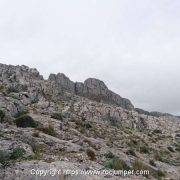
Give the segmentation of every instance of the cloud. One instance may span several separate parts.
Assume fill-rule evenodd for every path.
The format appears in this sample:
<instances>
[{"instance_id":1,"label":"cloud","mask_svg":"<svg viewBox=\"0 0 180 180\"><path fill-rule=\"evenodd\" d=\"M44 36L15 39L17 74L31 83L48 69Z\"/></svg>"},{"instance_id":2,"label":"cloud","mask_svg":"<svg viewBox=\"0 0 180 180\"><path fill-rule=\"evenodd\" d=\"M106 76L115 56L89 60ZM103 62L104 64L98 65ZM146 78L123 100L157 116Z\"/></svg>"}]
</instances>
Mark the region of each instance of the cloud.
<instances>
[{"instance_id":1,"label":"cloud","mask_svg":"<svg viewBox=\"0 0 180 180\"><path fill-rule=\"evenodd\" d=\"M109 1L107 0L99 0L95 1L87 0L78 0L74 1L56 0L52 1L46 0L31 0L27 1L19 0L15 1L11 0L1 0L0 5L0 62L8 64L25 64L36 68L47 78L50 73L62 72L66 74L74 81L83 81L89 77L95 77L104 80L109 87L111 89L123 96L131 99L136 106L149 110L154 110L171 113L180 114L180 82L179 78L180 56L179 46L180 42L180 26L179 22L180 16L180 1L162 0L157 1L149 0L120 0Z\"/></svg>"}]
</instances>

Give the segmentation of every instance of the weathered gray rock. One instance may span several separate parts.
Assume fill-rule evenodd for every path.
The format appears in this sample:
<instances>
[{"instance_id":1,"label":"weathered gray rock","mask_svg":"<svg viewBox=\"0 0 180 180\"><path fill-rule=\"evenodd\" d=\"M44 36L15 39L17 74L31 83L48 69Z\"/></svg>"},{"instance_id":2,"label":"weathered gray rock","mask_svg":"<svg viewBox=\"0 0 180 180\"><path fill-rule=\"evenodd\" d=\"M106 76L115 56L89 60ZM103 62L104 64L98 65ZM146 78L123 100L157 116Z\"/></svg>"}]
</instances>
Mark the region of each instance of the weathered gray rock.
<instances>
[{"instance_id":1,"label":"weathered gray rock","mask_svg":"<svg viewBox=\"0 0 180 180\"><path fill-rule=\"evenodd\" d=\"M23 84L23 85L28 83L29 82L37 81L39 80L43 80L43 78L36 69L33 69L23 65L21 66L16 66L10 65L0 64L0 82L3 83L7 84L10 83L18 83Z\"/></svg>"},{"instance_id":2,"label":"weathered gray rock","mask_svg":"<svg viewBox=\"0 0 180 180\"><path fill-rule=\"evenodd\" d=\"M74 82L73 82L67 77L62 73L58 73L57 75L54 74L50 74L49 79L49 81L55 81L60 88L65 91L72 92L70 93L75 93L75 86Z\"/></svg>"},{"instance_id":3,"label":"weathered gray rock","mask_svg":"<svg viewBox=\"0 0 180 180\"><path fill-rule=\"evenodd\" d=\"M23 112L25 109L25 107L20 100L12 98L13 97L7 97L0 93L0 109L4 111L7 116L13 117L17 115L19 113Z\"/></svg>"},{"instance_id":4,"label":"weathered gray rock","mask_svg":"<svg viewBox=\"0 0 180 180\"><path fill-rule=\"evenodd\" d=\"M111 103L122 107L126 109L132 109L134 108L131 102L127 99L123 98L117 94L109 90L108 88L103 81L94 78L90 78L84 81L84 83L78 82L75 83L73 82L67 77L63 74L61 73L56 74L58 75L52 74L49 77L49 81L53 81L58 85L61 90L67 91L71 93L76 94L80 96L83 96L96 101L99 102Z\"/></svg>"}]
</instances>

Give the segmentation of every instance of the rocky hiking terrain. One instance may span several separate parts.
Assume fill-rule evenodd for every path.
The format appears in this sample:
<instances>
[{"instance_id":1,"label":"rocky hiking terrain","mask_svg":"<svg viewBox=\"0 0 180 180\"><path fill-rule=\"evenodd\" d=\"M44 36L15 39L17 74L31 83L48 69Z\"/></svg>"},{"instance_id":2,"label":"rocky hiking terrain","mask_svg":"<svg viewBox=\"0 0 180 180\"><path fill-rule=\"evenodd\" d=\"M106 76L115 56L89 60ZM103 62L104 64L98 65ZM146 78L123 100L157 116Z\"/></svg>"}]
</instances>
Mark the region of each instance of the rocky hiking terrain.
<instances>
[{"instance_id":1,"label":"rocky hiking terrain","mask_svg":"<svg viewBox=\"0 0 180 180\"><path fill-rule=\"evenodd\" d=\"M154 112L149 112L135 108L130 101L109 90L107 86L102 81L92 78L87 79L84 83L77 82L73 82L63 74L59 73L50 75L48 80L44 80L36 69L32 69L26 66L16 66L0 64L0 179L6 180L17 179L76 179L80 180L87 179L171 179L175 180L180 179L180 119L172 115ZM106 169L123 170L149 170L150 175L131 175L126 177L106 175L88 175L84 176L80 175L61 175L41 177L37 177L31 174L31 169L51 169L49 168L80 170L102 170Z\"/></svg>"}]
</instances>

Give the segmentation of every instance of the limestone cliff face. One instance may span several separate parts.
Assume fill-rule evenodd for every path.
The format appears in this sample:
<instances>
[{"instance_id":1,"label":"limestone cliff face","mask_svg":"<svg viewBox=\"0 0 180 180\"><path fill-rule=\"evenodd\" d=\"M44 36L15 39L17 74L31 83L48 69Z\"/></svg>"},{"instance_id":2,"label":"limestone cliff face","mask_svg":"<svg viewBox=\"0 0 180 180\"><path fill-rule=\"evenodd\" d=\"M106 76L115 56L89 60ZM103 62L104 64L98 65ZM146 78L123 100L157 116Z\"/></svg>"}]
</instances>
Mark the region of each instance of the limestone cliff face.
<instances>
[{"instance_id":1,"label":"limestone cliff face","mask_svg":"<svg viewBox=\"0 0 180 180\"><path fill-rule=\"evenodd\" d=\"M1 92L5 92L16 98L13 102L11 107L12 111L8 114L12 115L16 115L23 107L34 102L44 99L51 101L56 101L63 98L63 93L68 92L72 94L82 96L98 102L103 102L116 105L126 109L133 109L133 106L129 100L123 98L109 90L105 84L101 81L97 79L91 78L87 79L84 83L74 82L72 81L62 73L54 74L50 74L49 78L48 80L44 80L37 70L23 65L21 66L16 66L10 65L0 64L0 88ZM3 100L0 104L0 108L8 109L7 106L9 107L8 100ZM5 99L5 95L0 93L0 99ZM20 104L20 108L14 104Z\"/></svg>"},{"instance_id":2,"label":"limestone cliff face","mask_svg":"<svg viewBox=\"0 0 180 180\"><path fill-rule=\"evenodd\" d=\"M23 66L16 66L10 65L0 64L0 82L3 83L7 83L5 84L11 83L11 84L15 83L26 84L31 81L36 81L43 80L43 78L36 69L27 67L28 66L21 65Z\"/></svg>"},{"instance_id":3,"label":"limestone cliff face","mask_svg":"<svg viewBox=\"0 0 180 180\"><path fill-rule=\"evenodd\" d=\"M123 98L119 95L109 90L108 88L103 81L93 78L88 78L88 79L83 82L85 83L77 82L75 83L73 82L67 77L63 74L61 73L56 74L58 75L52 74L48 77L50 81L54 81L64 90L75 94L81 96L86 97L93 100L100 102L110 103L122 107L126 109L132 109L134 108L131 102L127 99Z\"/></svg>"}]
</instances>

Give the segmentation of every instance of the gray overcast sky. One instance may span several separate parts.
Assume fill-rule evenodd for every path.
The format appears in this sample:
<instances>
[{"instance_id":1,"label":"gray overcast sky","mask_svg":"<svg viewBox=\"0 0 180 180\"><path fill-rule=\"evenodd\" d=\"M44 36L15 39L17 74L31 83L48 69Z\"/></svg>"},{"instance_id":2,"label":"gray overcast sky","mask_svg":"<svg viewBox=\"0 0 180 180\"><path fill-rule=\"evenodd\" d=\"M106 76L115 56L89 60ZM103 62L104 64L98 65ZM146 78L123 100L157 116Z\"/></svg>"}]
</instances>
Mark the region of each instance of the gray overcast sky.
<instances>
[{"instance_id":1,"label":"gray overcast sky","mask_svg":"<svg viewBox=\"0 0 180 180\"><path fill-rule=\"evenodd\" d=\"M156 110L159 111L180 114L180 0L0 0L0 62L8 64L24 64L32 67L36 67L46 79L50 73L63 72L74 81L83 81L89 77L95 77L101 79L113 90L122 96L130 99L134 105L152 111Z\"/></svg>"}]
</instances>

